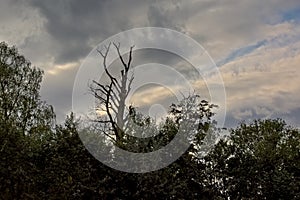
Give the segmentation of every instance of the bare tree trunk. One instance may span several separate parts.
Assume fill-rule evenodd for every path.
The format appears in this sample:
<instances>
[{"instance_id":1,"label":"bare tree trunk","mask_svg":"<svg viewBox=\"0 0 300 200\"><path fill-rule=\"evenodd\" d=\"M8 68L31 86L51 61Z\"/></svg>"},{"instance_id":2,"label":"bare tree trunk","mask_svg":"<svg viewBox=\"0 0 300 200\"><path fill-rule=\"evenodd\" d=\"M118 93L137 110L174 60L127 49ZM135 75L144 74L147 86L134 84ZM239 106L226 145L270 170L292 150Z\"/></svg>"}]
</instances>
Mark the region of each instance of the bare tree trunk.
<instances>
[{"instance_id":1,"label":"bare tree trunk","mask_svg":"<svg viewBox=\"0 0 300 200\"><path fill-rule=\"evenodd\" d=\"M133 74L129 79L129 70L131 66L132 60L132 55L133 45L130 48L127 64L124 60L122 55L120 51L120 44L112 43L115 47L122 65L122 69L120 72L120 80L113 76L109 71L106 64L106 59L110 50L111 43L107 46L105 46L105 50L104 52L97 50L103 59L103 65L105 72L109 79L109 84L103 84L98 82L94 80L90 86L90 90L94 96L99 102L98 108L106 114L95 121L102 124L109 124L110 130L105 130L104 133L109 136L113 139L118 143L123 139L124 135L124 128L126 123L128 119L128 115L126 113L126 105L125 103L131 88L131 86L133 79Z\"/></svg>"}]
</instances>

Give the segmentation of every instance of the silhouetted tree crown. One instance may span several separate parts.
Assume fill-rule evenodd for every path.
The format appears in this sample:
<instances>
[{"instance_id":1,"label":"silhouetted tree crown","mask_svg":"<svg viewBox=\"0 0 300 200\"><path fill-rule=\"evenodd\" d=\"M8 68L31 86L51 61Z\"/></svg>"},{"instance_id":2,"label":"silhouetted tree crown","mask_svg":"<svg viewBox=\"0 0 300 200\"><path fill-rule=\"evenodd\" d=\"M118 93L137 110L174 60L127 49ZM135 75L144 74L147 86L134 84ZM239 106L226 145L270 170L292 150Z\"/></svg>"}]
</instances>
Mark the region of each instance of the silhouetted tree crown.
<instances>
[{"instance_id":1,"label":"silhouetted tree crown","mask_svg":"<svg viewBox=\"0 0 300 200\"><path fill-rule=\"evenodd\" d=\"M158 125L148 116L143 116L135 107L124 105L133 77L129 72L132 60L132 47L127 59L123 59L118 44L114 44L119 56L122 66L119 79L111 75L105 64L105 59L109 50L109 45L104 52L99 52L104 60L103 66L109 79L108 84L104 84L94 81L90 88L99 104L99 108L104 109L107 115L94 119L92 123L77 119L73 112L68 116L63 124L55 124L55 116L52 107L41 101L39 92L43 74L41 70L31 66L30 62L20 55L15 47L10 47L5 43L1 41L0 46L0 199L300 199L300 137L299 130L289 126L282 120L257 120L248 124L242 123L237 127L230 130L228 137L217 140L220 133L217 127L217 122L213 120L215 106L197 95L191 95L170 106L168 116ZM97 160L88 152L78 135L92 133L97 134L103 138L97 145L116 144L125 149L134 152L150 152L159 149L167 144L174 138L182 124L189 125L183 132L188 138L191 144L189 149L178 159L167 167L159 170L142 174L126 173L109 168ZM156 133L155 137L145 138L138 138L134 136L136 131L150 131ZM125 131L131 131L132 135L128 136Z\"/></svg>"}]
</instances>

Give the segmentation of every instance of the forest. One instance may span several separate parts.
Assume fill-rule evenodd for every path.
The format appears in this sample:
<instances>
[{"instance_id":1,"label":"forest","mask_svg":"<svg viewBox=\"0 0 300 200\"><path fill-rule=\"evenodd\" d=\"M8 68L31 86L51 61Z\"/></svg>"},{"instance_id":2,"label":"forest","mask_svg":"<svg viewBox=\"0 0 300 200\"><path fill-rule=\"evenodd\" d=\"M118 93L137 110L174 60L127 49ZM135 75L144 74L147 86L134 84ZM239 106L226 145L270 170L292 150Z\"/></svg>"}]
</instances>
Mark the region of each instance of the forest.
<instances>
[{"instance_id":1,"label":"forest","mask_svg":"<svg viewBox=\"0 0 300 200\"><path fill-rule=\"evenodd\" d=\"M131 54L128 63L123 62L124 68L121 73L120 83L107 71L110 82L106 85L102 85L96 81L91 84L89 89L99 103L104 105L104 110L107 114L107 119L99 118L86 122L72 113L68 115L63 123L57 123L54 108L41 100L40 91L44 71L31 65L30 61L18 52L17 48L1 41L0 49L0 199L300 199L300 134L299 129L291 126L282 119L256 119L249 123L241 121L237 127L227 129L229 134L221 139L207 152L203 148L205 142L204 138L218 137L225 127L218 127L216 122L213 118L215 105L203 99L197 94L192 94L184 98L181 102L170 105L168 117L157 126L151 118L141 115L134 107L126 107L124 91L129 90L132 79L128 76L127 71L130 66ZM170 164L163 168L143 173L129 173L114 169L99 161L89 152L79 135L91 133L100 135L103 140L93 144L106 146L114 154L112 144L131 152L141 152L145 153L155 151L168 144L175 136L183 123L188 123L182 131L189 140L190 145L180 157ZM133 136L128 136L119 128L120 124L129 127L127 131L138 132L134 128L157 133L154 137L140 139ZM115 101L111 98L119 88L121 93L116 94L117 105L110 107ZM116 115L116 123L109 115ZM113 162L114 156L106 158ZM136 127L129 124L131 123L140 124ZM112 114L113 108L118 109ZM105 52L100 54L105 58ZM127 113L127 118L121 118ZM118 51L118 44L114 47Z\"/></svg>"}]
</instances>

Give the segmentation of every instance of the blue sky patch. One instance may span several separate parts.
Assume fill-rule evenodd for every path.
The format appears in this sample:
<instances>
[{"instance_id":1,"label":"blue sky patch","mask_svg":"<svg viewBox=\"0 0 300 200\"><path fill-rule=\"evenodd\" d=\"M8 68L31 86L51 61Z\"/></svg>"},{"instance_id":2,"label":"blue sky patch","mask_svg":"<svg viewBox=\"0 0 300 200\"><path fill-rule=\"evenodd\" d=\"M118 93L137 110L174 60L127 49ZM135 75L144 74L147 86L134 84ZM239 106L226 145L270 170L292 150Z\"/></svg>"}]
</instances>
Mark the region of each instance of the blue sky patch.
<instances>
[{"instance_id":1,"label":"blue sky patch","mask_svg":"<svg viewBox=\"0 0 300 200\"><path fill-rule=\"evenodd\" d=\"M263 41L259 41L255 44L252 44L235 50L229 54L226 58L217 63L217 66L221 66L234 60L238 58L246 55L251 53L252 52L256 49L260 47L265 45L267 42L267 40L261 40Z\"/></svg>"},{"instance_id":2,"label":"blue sky patch","mask_svg":"<svg viewBox=\"0 0 300 200\"><path fill-rule=\"evenodd\" d=\"M298 7L283 13L282 16L282 20L285 21L296 21L294 22L299 23L300 21L300 7Z\"/></svg>"}]
</instances>

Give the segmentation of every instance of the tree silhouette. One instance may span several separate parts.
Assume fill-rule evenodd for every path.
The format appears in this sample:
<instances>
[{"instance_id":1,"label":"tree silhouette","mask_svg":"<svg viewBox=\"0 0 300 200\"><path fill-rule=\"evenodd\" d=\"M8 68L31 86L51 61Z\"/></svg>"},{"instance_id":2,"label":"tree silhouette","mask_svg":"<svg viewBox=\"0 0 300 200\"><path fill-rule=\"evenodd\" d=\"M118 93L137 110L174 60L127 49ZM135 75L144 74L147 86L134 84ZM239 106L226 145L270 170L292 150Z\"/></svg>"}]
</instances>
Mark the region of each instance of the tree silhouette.
<instances>
[{"instance_id":1,"label":"tree silhouette","mask_svg":"<svg viewBox=\"0 0 300 200\"><path fill-rule=\"evenodd\" d=\"M1 42L0 45L0 199L24 199L36 185L34 174L39 171L36 166L35 154L41 150L48 141L52 134L52 132L55 127L55 115L51 106L40 100L40 96L39 91L43 73L40 69L31 66L31 64L24 56L20 55L15 47L9 47L5 42Z\"/></svg>"},{"instance_id":2,"label":"tree silhouette","mask_svg":"<svg viewBox=\"0 0 300 200\"><path fill-rule=\"evenodd\" d=\"M124 136L124 133L127 127L125 127L130 114L126 113L126 107L125 103L131 88L134 77L129 75L129 71L131 67L132 61L132 51L135 46L131 46L128 57L127 63L120 51L120 44L113 43L114 46L117 52L122 65L122 69L120 72L120 78L114 76L109 70L106 62L111 46L110 42L109 45L104 47L104 51L98 50L103 59L103 65L105 73L109 80L107 84L100 83L99 81L93 80L93 83L89 86L90 90L94 96L98 100L97 110L105 113L105 115L100 117L95 121L102 124L107 129L103 132L117 143L121 143L120 142Z\"/></svg>"},{"instance_id":3,"label":"tree silhouette","mask_svg":"<svg viewBox=\"0 0 300 200\"><path fill-rule=\"evenodd\" d=\"M232 129L228 138L221 139L204 158L197 157L210 148L210 141L214 141L217 130L216 123L213 119L215 105L203 100L197 95L192 95L184 98L179 102L172 104L167 117L159 126L155 126L152 119L143 115L130 105L127 110L125 103L133 78L130 74L132 55L132 46L130 49L127 63L122 57L119 44L114 44L123 68L120 72L119 80L113 76L105 62L111 45L106 47L104 52L99 52L104 60L105 73L110 83L104 84L94 81L90 88L107 114L98 119L103 130L113 140L124 143L133 152L148 152L155 151L166 145L178 134L178 130L182 124L186 124L187 129L183 130L184 134L188 136L193 135L190 139L191 145L183 155L167 167L159 170L146 173L127 173L110 168L100 162L89 153L79 136L80 132L87 135L94 131L104 139L105 135L99 134L97 129L93 126L81 128L84 122L77 119L72 112L61 125L52 126L55 121L53 110L46 103L41 101L39 94L40 83L42 79L42 71L34 67L21 55L17 51L16 47L9 47L3 41L0 46L0 199L300 199L300 138L299 130L286 125L283 120L257 120L249 124L242 123L239 127ZM133 136L129 137L125 134L124 129L130 132L141 131L156 131L156 136L142 139ZM96 145L107 145L107 140L102 140ZM203 138L209 134L209 138L205 142ZM203 143L207 143L206 147L202 149Z\"/></svg>"},{"instance_id":4,"label":"tree silhouette","mask_svg":"<svg viewBox=\"0 0 300 200\"><path fill-rule=\"evenodd\" d=\"M230 135L227 139L223 139L216 145L214 149L206 158L207 174L211 176L211 185L215 185L224 195L224 197L230 197L230 199L299 199L300 177L300 135L299 130L288 126L283 120L278 119L272 120L256 120L249 124L242 123L239 127L232 129Z\"/></svg>"}]
</instances>

